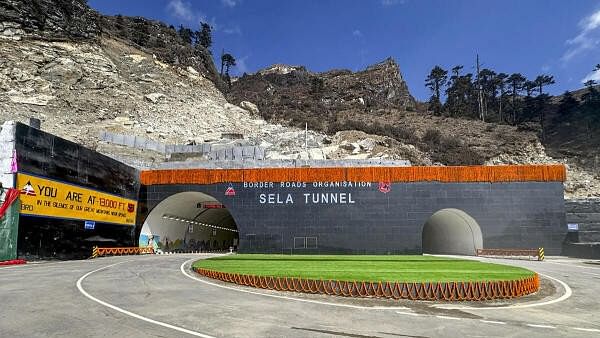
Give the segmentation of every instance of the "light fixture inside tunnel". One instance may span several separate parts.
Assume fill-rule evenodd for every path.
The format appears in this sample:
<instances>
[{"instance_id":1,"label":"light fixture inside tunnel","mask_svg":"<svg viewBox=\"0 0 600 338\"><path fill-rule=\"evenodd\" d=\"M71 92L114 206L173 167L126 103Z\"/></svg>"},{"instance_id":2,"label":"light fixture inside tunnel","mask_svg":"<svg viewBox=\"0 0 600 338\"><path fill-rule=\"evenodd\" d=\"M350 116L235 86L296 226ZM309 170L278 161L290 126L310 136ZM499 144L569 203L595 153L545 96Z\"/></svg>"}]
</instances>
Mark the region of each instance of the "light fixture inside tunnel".
<instances>
[{"instance_id":1,"label":"light fixture inside tunnel","mask_svg":"<svg viewBox=\"0 0 600 338\"><path fill-rule=\"evenodd\" d=\"M209 227L212 228L217 229L234 232L238 232L238 230L219 226L204 223L193 220L183 218L166 214L164 214L161 218L166 219L173 220L185 223L192 224Z\"/></svg>"}]
</instances>

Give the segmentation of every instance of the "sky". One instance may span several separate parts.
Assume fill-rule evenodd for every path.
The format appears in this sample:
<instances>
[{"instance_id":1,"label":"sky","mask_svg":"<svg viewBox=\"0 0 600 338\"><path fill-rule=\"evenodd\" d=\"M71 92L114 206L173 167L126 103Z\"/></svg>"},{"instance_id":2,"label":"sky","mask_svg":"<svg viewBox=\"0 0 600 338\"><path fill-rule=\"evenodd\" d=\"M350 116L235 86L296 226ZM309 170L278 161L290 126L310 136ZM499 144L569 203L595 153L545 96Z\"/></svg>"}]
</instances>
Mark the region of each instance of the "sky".
<instances>
[{"instance_id":1,"label":"sky","mask_svg":"<svg viewBox=\"0 0 600 338\"><path fill-rule=\"evenodd\" d=\"M555 76L556 84L548 88L551 95L583 87L582 83L590 78L600 81L600 71L593 73L594 66L600 63L600 0L342 0L88 0L89 5L103 14L137 16L156 19L175 26L182 24L196 30L200 21L211 23L214 29L212 52L219 57L222 49L236 57L238 65L232 70L233 74L251 73L276 63L305 66L312 71L325 71L331 69L348 69L356 71L390 57L396 60L412 94L418 99L426 100L431 94L424 84L425 77L436 64L448 70L457 65L464 65L464 72L473 72L476 56L480 55L482 66L508 74L518 72L531 79L543 73Z\"/></svg>"}]
</instances>

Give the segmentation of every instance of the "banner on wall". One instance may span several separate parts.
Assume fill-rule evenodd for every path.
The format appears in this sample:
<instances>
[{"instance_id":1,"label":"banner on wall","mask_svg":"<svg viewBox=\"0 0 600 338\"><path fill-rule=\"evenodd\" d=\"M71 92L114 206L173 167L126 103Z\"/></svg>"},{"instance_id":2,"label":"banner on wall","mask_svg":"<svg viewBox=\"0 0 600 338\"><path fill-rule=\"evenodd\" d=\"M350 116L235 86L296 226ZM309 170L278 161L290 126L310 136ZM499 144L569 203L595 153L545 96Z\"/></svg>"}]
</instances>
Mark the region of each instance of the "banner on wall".
<instances>
[{"instance_id":1,"label":"banner on wall","mask_svg":"<svg viewBox=\"0 0 600 338\"><path fill-rule=\"evenodd\" d=\"M137 208L137 201L98 191L41 177L21 173L17 175L17 186L20 191L21 206L20 213L26 215L84 220L129 225L135 225L135 220Z\"/></svg>"}]
</instances>

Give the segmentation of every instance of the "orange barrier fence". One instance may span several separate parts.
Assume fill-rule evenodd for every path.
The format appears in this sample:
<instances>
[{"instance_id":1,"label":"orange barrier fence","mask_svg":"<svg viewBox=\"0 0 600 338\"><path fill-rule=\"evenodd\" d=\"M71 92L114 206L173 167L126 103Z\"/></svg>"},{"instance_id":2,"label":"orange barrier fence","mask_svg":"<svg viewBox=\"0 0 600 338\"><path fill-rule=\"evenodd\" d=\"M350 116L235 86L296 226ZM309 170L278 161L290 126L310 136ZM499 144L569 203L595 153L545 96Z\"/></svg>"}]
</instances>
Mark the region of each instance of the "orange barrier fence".
<instances>
[{"instance_id":1,"label":"orange barrier fence","mask_svg":"<svg viewBox=\"0 0 600 338\"><path fill-rule=\"evenodd\" d=\"M297 278L255 276L214 271L200 268L193 268L199 274L211 278L240 285L280 291L290 291L317 294L321 294L352 297L374 297L394 299L427 300L462 301L476 301L512 298L518 297L533 293L539 290L540 282L537 274L531 277L517 280L505 281L451 282L434 282L418 283L396 282L353 282L329 280L316 280Z\"/></svg>"},{"instance_id":2,"label":"orange barrier fence","mask_svg":"<svg viewBox=\"0 0 600 338\"><path fill-rule=\"evenodd\" d=\"M514 257L536 257L540 261L544 260L544 248L539 248L537 249L477 249L476 253L478 257L479 256L491 256Z\"/></svg>"},{"instance_id":3,"label":"orange barrier fence","mask_svg":"<svg viewBox=\"0 0 600 338\"><path fill-rule=\"evenodd\" d=\"M563 182L566 178L566 170L564 165L508 165L504 166L454 166L446 167L442 166L420 167L364 167L342 168L271 168L249 169L184 169L152 170L142 171L140 175L141 183L145 185L172 184L206 184L244 182L340 182L344 181L355 182L380 182L384 181L395 182L416 182L427 181L450 182L527 182L531 181L544 182Z\"/></svg>"},{"instance_id":4,"label":"orange barrier fence","mask_svg":"<svg viewBox=\"0 0 600 338\"><path fill-rule=\"evenodd\" d=\"M92 254L92 258L104 256L123 255L132 255L151 254L155 253L153 247L109 247L107 248L93 247Z\"/></svg>"}]
</instances>

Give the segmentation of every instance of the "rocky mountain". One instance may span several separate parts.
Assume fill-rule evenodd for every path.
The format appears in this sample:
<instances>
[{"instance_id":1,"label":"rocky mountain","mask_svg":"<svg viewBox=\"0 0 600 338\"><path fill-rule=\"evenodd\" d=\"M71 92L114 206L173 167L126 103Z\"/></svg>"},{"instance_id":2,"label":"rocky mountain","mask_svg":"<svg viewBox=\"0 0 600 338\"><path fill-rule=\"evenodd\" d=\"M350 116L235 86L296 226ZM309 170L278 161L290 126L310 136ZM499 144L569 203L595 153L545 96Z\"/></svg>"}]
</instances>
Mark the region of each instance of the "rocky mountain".
<instances>
[{"instance_id":1,"label":"rocky mountain","mask_svg":"<svg viewBox=\"0 0 600 338\"><path fill-rule=\"evenodd\" d=\"M0 5L0 36L4 39L20 40L25 39L33 39L49 41L100 41L102 37L110 37L155 56L161 61L183 67L192 67L203 76L209 79L220 89L224 89L224 83L221 79L214 65L209 51L200 45L192 46L184 41L177 33L174 27L169 27L161 22L140 17L112 16L101 15L88 7L85 0L1 0Z\"/></svg>"},{"instance_id":2,"label":"rocky mountain","mask_svg":"<svg viewBox=\"0 0 600 338\"><path fill-rule=\"evenodd\" d=\"M3 30L0 36L0 121L15 120L27 123L31 117L40 119L44 130L83 144L91 148L138 166L150 166L177 159L207 160L197 154L175 154L122 145L118 142L108 142L100 137L108 132L117 137L131 137L161 145L210 145L222 150L235 147L254 146L264 150L264 157L268 159L382 158L399 159L404 158L395 152L386 153L389 147L378 146L376 153L370 152L377 146L369 139L362 147L357 143L363 139L353 138L354 146L342 138L333 139L321 133L268 123L257 114L257 108L249 102L242 104L245 109L229 103L218 88L219 82L212 80L216 71L211 61L206 66L197 49L185 63L181 60L181 47L176 44L177 37L170 28L155 22L137 18L95 17L87 12L94 22L101 22L102 32L93 29L88 36L82 35L78 23L46 17L43 28L17 20L19 6L9 7L17 1L0 1L1 5L17 14L0 13L0 26L13 28ZM163 38L170 43L163 48L145 47L124 38L135 32L134 28L115 34L109 24L113 22L129 22L128 27L141 23L148 26L148 31L163 35L150 36L150 41Z\"/></svg>"},{"instance_id":3,"label":"rocky mountain","mask_svg":"<svg viewBox=\"0 0 600 338\"><path fill-rule=\"evenodd\" d=\"M333 70L320 73L312 72L301 66L293 66L277 64L250 75L246 74L234 82L226 95L231 102L251 101L257 105L263 117L276 121L284 121L296 126L303 126L307 122L311 128L323 131L327 130L329 122L338 118L344 119L348 112L356 111L367 114L375 110L385 108L395 108L403 110L415 110L416 102L409 92L408 87L401 74L399 67L393 59L389 58L362 71L354 72L347 70Z\"/></svg>"},{"instance_id":4,"label":"rocky mountain","mask_svg":"<svg viewBox=\"0 0 600 338\"><path fill-rule=\"evenodd\" d=\"M0 0L0 121L15 120L26 122L32 117L42 120L42 129L77 142L137 166L159 166L174 160L207 161L206 156L160 151L168 145L209 145L221 150L236 147L258 147L266 159L352 159L407 160L416 165L494 164L509 163L567 163L570 167L566 190L569 197L600 196L600 178L598 172L580 166L569 158L550 157L541 143L537 126L511 126L425 114L411 95L395 61L387 59L362 71L334 70L320 73L312 72L301 66L277 65L234 80L230 89L220 80L209 52L183 42L171 27L142 18L105 17L89 9L83 0ZM135 144L127 146L124 140L132 138ZM308 133L303 130L306 122L309 127Z\"/></svg>"},{"instance_id":5,"label":"rocky mountain","mask_svg":"<svg viewBox=\"0 0 600 338\"><path fill-rule=\"evenodd\" d=\"M45 39L58 40L91 39L99 36L101 29L98 21L100 16L88 7L85 0L2 0L0 4L0 35L6 38L20 39L25 36Z\"/></svg>"},{"instance_id":6,"label":"rocky mountain","mask_svg":"<svg viewBox=\"0 0 600 338\"><path fill-rule=\"evenodd\" d=\"M200 45L191 46L189 43L183 41L173 26L168 26L159 21L149 20L142 17L129 17L117 15L118 16L99 16L99 22L103 35L118 39L134 47L154 56L158 59L169 64L181 67L181 68L192 67L204 77L210 80L221 90L225 89L225 84L214 65L213 58L210 51Z\"/></svg>"},{"instance_id":7,"label":"rocky mountain","mask_svg":"<svg viewBox=\"0 0 600 338\"><path fill-rule=\"evenodd\" d=\"M103 132L140 137L166 144L201 144L207 142L226 145L257 145L269 150L267 158L326 158L321 148L333 146L329 140L325 146L325 135L310 131L308 135L311 156L304 148L305 135L303 130L268 123L258 116L228 102L211 81L202 76L192 67L182 68L161 62L154 57L115 39L104 38L93 42L57 42L34 40L0 40L0 121L13 120L28 122L31 116L42 120L42 129L80 143L114 157L118 157L133 164L150 165L170 160L165 154L105 143L98 137ZM235 140L230 140L230 135L235 135Z\"/></svg>"},{"instance_id":8,"label":"rocky mountain","mask_svg":"<svg viewBox=\"0 0 600 338\"><path fill-rule=\"evenodd\" d=\"M229 101L235 103L250 101L257 105L257 110L266 120L294 126L303 126L306 122L309 127L330 135L334 138L338 135L374 135L385 140L395 155L409 160L415 165L465 165L488 164L564 163L569 166L569 177L566 186L566 195L585 197L600 196L600 167L591 163L589 154L598 154L598 149L589 151L590 142L578 142L584 146L564 145L571 137L552 137L558 132L565 133L565 127L550 126L547 139L542 142L540 125L535 123L526 123L516 126L458 118L435 116L424 112L423 105L412 98L395 62L388 59L362 71L354 73L346 70L337 70L321 73L310 72L306 67L277 64L250 75L246 74L234 81L227 95Z\"/></svg>"},{"instance_id":9,"label":"rocky mountain","mask_svg":"<svg viewBox=\"0 0 600 338\"><path fill-rule=\"evenodd\" d=\"M561 112L560 105L564 98L564 95L559 95L552 98L553 103L547 115L548 120L546 133L544 141L548 154L554 157L563 158L568 158L596 173L600 173L600 110L584 112L582 105L585 100L584 97L589 94L589 88L584 88L572 92L572 97L579 106L568 109L568 112ZM600 86L596 86L595 90L600 91Z\"/></svg>"}]
</instances>

